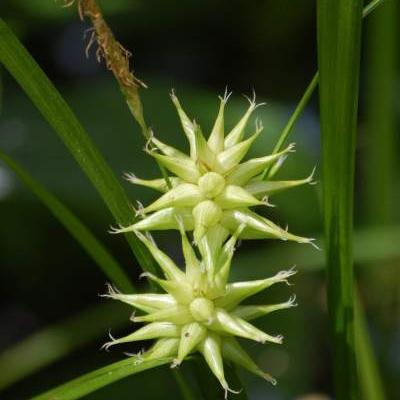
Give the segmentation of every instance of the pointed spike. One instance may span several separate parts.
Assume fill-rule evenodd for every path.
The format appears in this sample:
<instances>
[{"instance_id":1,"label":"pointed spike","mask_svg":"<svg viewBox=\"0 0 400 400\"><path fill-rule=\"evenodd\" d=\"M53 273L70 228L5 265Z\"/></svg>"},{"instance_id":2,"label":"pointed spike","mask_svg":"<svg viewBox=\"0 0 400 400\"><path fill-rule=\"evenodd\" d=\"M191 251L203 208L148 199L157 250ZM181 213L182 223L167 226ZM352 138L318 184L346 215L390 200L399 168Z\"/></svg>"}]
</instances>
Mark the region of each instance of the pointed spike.
<instances>
[{"instance_id":1,"label":"pointed spike","mask_svg":"<svg viewBox=\"0 0 400 400\"><path fill-rule=\"evenodd\" d=\"M219 172L222 169L218 162L215 153L211 149L208 144L203 134L199 125L194 122L195 138L197 160L199 164L199 169L204 173L211 171Z\"/></svg>"},{"instance_id":2,"label":"pointed spike","mask_svg":"<svg viewBox=\"0 0 400 400\"><path fill-rule=\"evenodd\" d=\"M189 281L193 283L198 280L198 277L200 272L200 263L192 246L190 243L185 231L183 222L181 219L177 219L178 227L179 225L179 230L181 235L182 249L185 261L186 275Z\"/></svg>"},{"instance_id":3,"label":"pointed spike","mask_svg":"<svg viewBox=\"0 0 400 400\"><path fill-rule=\"evenodd\" d=\"M183 180L190 183L196 183L200 177L200 173L194 161L189 159L184 159L186 160L180 158L162 155L153 151L149 153L149 154L162 164L166 168L173 173Z\"/></svg>"},{"instance_id":4,"label":"pointed spike","mask_svg":"<svg viewBox=\"0 0 400 400\"><path fill-rule=\"evenodd\" d=\"M250 193L241 187L236 185L227 185L221 193L215 198L215 202L224 210L229 209L245 208L258 205L262 205L265 203L259 200L254 196Z\"/></svg>"},{"instance_id":5,"label":"pointed spike","mask_svg":"<svg viewBox=\"0 0 400 400\"><path fill-rule=\"evenodd\" d=\"M145 245L161 268L167 278L178 282L182 282L185 278L184 272L180 270L169 256L168 256L155 245L155 244L139 231L134 232L141 242Z\"/></svg>"},{"instance_id":6,"label":"pointed spike","mask_svg":"<svg viewBox=\"0 0 400 400\"><path fill-rule=\"evenodd\" d=\"M192 207L199 203L199 202L203 200L203 196L200 191L197 185L189 183L182 183L170 190L148 206L144 208L143 212L146 213L157 211L164 208L171 207Z\"/></svg>"},{"instance_id":7,"label":"pointed spike","mask_svg":"<svg viewBox=\"0 0 400 400\"><path fill-rule=\"evenodd\" d=\"M230 132L225 139L224 144L225 150L237 144L242 140L244 133L245 128L249 119L251 115L257 107L264 103L257 105L254 100L249 100L249 107L244 115L237 124Z\"/></svg>"},{"instance_id":8,"label":"pointed spike","mask_svg":"<svg viewBox=\"0 0 400 400\"><path fill-rule=\"evenodd\" d=\"M151 188L152 189L165 193L169 190L168 186L164 178L154 179L149 180L141 179L132 173L125 173L124 178L128 181L133 184ZM178 177L168 177L171 184L173 188L177 186L181 181Z\"/></svg>"},{"instance_id":9,"label":"pointed spike","mask_svg":"<svg viewBox=\"0 0 400 400\"><path fill-rule=\"evenodd\" d=\"M146 277L151 280L155 282L167 292L173 296L177 301L178 303L185 304L189 304L193 300L194 296L192 286L187 282L183 281L179 282L161 279L150 273L145 272L139 277Z\"/></svg>"},{"instance_id":10,"label":"pointed spike","mask_svg":"<svg viewBox=\"0 0 400 400\"><path fill-rule=\"evenodd\" d=\"M141 355L141 358L145 361L155 360L165 358L175 357L177 353L179 345L180 339L178 338L161 338L155 342L155 343L148 351Z\"/></svg>"},{"instance_id":11,"label":"pointed spike","mask_svg":"<svg viewBox=\"0 0 400 400\"><path fill-rule=\"evenodd\" d=\"M245 224L246 226L241 235L240 238L245 239L278 239L286 241L288 240L297 242L298 243L305 243L312 244L314 239L297 236L290 233L275 224L271 221L247 209L243 209L239 210L228 210L224 211L221 221L221 225L233 232L241 224Z\"/></svg>"},{"instance_id":12,"label":"pointed spike","mask_svg":"<svg viewBox=\"0 0 400 400\"><path fill-rule=\"evenodd\" d=\"M218 114L213 127L210 135L208 139L208 143L212 151L216 154L221 153L224 149L224 112L225 106L229 98L230 94L227 95L226 91L224 97L220 97L220 105Z\"/></svg>"},{"instance_id":13,"label":"pointed spike","mask_svg":"<svg viewBox=\"0 0 400 400\"><path fill-rule=\"evenodd\" d=\"M222 344L223 354L225 358L239 366L246 369L250 372L266 380L272 384L276 386L276 380L270 374L266 373L260 369L235 339L227 337L223 340Z\"/></svg>"},{"instance_id":14,"label":"pointed spike","mask_svg":"<svg viewBox=\"0 0 400 400\"><path fill-rule=\"evenodd\" d=\"M172 101L176 108L185 134L189 143L190 149L190 156L193 160L197 158L196 151L195 140L194 127L192 121L188 117L182 108L180 103L173 90L172 90L170 95Z\"/></svg>"},{"instance_id":15,"label":"pointed spike","mask_svg":"<svg viewBox=\"0 0 400 400\"><path fill-rule=\"evenodd\" d=\"M228 390L228 385L225 378L224 373L223 362L221 352L221 345L220 340L218 336L210 332L207 336L199 346L199 350L203 355L205 359L211 370L218 380L224 389L224 390Z\"/></svg>"},{"instance_id":16,"label":"pointed spike","mask_svg":"<svg viewBox=\"0 0 400 400\"><path fill-rule=\"evenodd\" d=\"M114 291L110 286L107 294L101 296L121 301L139 309L146 312L153 312L161 309L173 307L177 304L175 299L171 296L167 294L154 294L150 293L142 294L132 294L128 295L119 293Z\"/></svg>"},{"instance_id":17,"label":"pointed spike","mask_svg":"<svg viewBox=\"0 0 400 400\"><path fill-rule=\"evenodd\" d=\"M265 196L270 196L283 191L306 184L314 185L313 178L314 169L313 173L305 179L285 181L266 181L258 180L250 181L244 188L258 198Z\"/></svg>"},{"instance_id":18,"label":"pointed spike","mask_svg":"<svg viewBox=\"0 0 400 400\"><path fill-rule=\"evenodd\" d=\"M247 183L250 179L259 174L263 172L267 166L278 160L281 156L293 151L294 147L294 143L291 143L287 148L280 152L275 154L262 157L258 158L254 158L241 164L237 165L227 177L226 179L227 183L229 183L237 185L242 186Z\"/></svg>"},{"instance_id":19,"label":"pointed spike","mask_svg":"<svg viewBox=\"0 0 400 400\"><path fill-rule=\"evenodd\" d=\"M259 342L260 343L270 342L280 344L282 343L282 336L273 336L269 335L255 327L251 324L242 319L230 314L222 309L217 309L215 313L215 320L211 323L211 328L232 335L238 336Z\"/></svg>"},{"instance_id":20,"label":"pointed spike","mask_svg":"<svg viewBox=\"0 0 400 400\"><path fill-rule=\"evenodd\" d=\"M236 316L248 321L261 317L276 311L287 309L297 306L296 300L296 296L291 296L289 300L283 303L274 304L270 305L251 305L239 306L233 310L233 314Z\"/></svg>"},{"instance_id":21,"label":"pointed spike","mask_svg":"<svg viewBox=\"0 0 400 400\"><path fill-rule=\"evenodd\" d=\"M225 290L227 282L229 277L232 260L234 253L235 247L238 237L244 228L242 224L225 244L221 253L219 257L218 264L218 271L215 277L215 283L218 288L225 294Z\"/></svg>"},{"instance_id":22,"label":"pointed spike","mask_svg":"<svg viewBox=\"0 0 400 400\"><path fill-rule=\"evenodd\" d=\"M256 132L251 136L247 139L235 145L230 147L218 155L217 158L218 162L220 163L222 167L224 172L228 172L237 165L243 158L249 150L251 146L262 130L262 126L256 126Z\"/></svg>"},{"instance_id":23,"label":"pointed spike","mask_svg":"<svg viewBox=\"0 0 400 400\"><path fill-rule=\"evenodd\" d=\"M183 327L181 332L181 336L178 353L178 357L174 361L174 365L180 365L184 358L194 350L205 338L207 331L205 327L197 322L193 322Z\"/></svg>"},{"instance_id":24,"label":"pointed spike","mask_svg":"<svg viewBox=\"0 0 400 400\"><path fill-rule=\"evenodd\" d=\"M180 325L182 324L186 324L192 321L193 319L187 306L177 305L176 306L162 309L143 316L134 317L134 322L155 322L160 321L169 322Z\"/></svg>"},{"instance_id":25,"label":"pointed spike","mask_svg":"<svg viewBox=\"0 0 400 400\"><path fill-rule=\"evenodd\" d=\"M193 230L194 226L194 221L191 210L187 208L180 208L170 207L156 212L146 217L142 220L126 228L117 229L112 233L128 232L148 230L163 230L178 229L176 218L177 217L181 218L186 230Z\"/></svg>"},{"instance_id":26,"label":"pointed spike","mask_svg":"<svg viewBox=\"0 0 400 400\"><path fill-rule=\"evenodd\" d=\"M216 263L218 257L223 243L226 239L229 234L228 230L217 224L209 229L207 233L198 243L198 248L207 271L214 271Z\"/></svg>"},{"instance_id":27,"label":"pointed spike","mask_svg":"<svg viewBox=\"0 0 400 400\"><path fill-rule=\"evenodd\" d=\"M251 281L237 282L227 285L226 290L225 296L220 298L215 301L217 307L222 307L230 311L245 299L254 295L260 292L277 283L288 283L288 278L295 274L297 272L293 269L285 271L281 271L274 276L270 278L258 280Z\"/></svg>"},{"instance_id":28,"label":"pointed spike","mask_svg":"<svg viewBox=\"0 0 400 400\"><path fill-rule=\"evenodd\" d=\"M166 144L161 141L153 136L151 138L151 142L166 156L168 156L184 160L191 160L189 159L191 158L181 151L177 149L172 146Z\"/></svg>"},{"instance_id":29,"label":"pointed spike","mask_svg":"<svg viewBox=\"0 0 400 400\"><path fill-rule=\"evenodd\" d=\"M106 343L103 346L107 351L110 346L117 344L132 342L134 341L147 340L163 337L180 337L180 328L177 327L177 325L167 322L155 322L144 326L138 330L131 334L124 337L118 339L114 339Z\"/></svg>"}]
</instances>

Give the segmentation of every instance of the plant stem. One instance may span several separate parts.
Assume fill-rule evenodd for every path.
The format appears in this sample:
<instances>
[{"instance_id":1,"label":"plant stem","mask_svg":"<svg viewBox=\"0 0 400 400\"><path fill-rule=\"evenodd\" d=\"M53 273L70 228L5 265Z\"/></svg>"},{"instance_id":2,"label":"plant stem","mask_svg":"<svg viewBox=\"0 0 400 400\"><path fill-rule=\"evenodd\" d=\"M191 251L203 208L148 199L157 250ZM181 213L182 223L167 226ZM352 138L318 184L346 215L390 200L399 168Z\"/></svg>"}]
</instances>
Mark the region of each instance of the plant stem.
<instances>
[{"instance_id":1,"label":"plant stem","mask_svg":"<svg viewBox=\"0 0 400 400\"><path fill-rule=\"evenodd\" d=\"M291 133L297 121L303 112L309 101L312 95L318 84L319 78L319 71L317 71L308 85L303 95L292 114L284 128L280 133L278 141L273 150L272 154L276 154L277 152L281 151L284 144L286 140ZM364 19L367 16L381 4L386 0L373 0L363 9L362 16ZM273 166L270 166L265 169L262 176L262 179L268 179L272 178L274 174L273 171L274 171Z\"/></svg>"},{"instance_id":2,"label":"plant stem","mask_svg":"<svg viewBox=\"0 0 400 400\"><path fill-rule=\"evenodd\" d=\"M328 305L330 317L330 326L333 345L336 398L340 400L359 399L358 391L356 359L354 340L354 313L352 235L353 223L354 170L360 63L362 0L319 0L317 16L318 22L318 59L320 75L320 102L323 168L323 203L326 246Z\"/></svg>"},{"instance_id":3,"label":"plant stem","mask_svg":"<svg viewBox=\"0 0 400 400\"><path fill-rule=\"evenodd\" d=\"M376 361L372 343L368 333L368 329L363 310L359 297L356 295L354 309L355 307L355 340L357 356L358 369L362 399L367 400L384 400L385 398L384 388L381 381L379 370Z\"/></svg>"},{"instance_id":4,"label":"plant stem","mask_svg":"<svg viewBox=\"0 0 400 400\"><path fill-rule=\"evenodd\" d=\"M312 79L305 91L302 97L296 107L294 111L280 135L278 141L275 146L272 153L275 154L279 152L282 148L286 140L292 131L299 117L303 112L309 101L314 91L318 84L319 78L319 73L317 72ZM267 168L263 174L263 179L267 178L269 179L273 177L273 168Z\"/></svg>"},{"instance_id":5,"label":"plant stem","mask_svg":"<svg viewBox=\"0 0 400 400\"><path fill-rule=\"evenodd\" d=\"M368 200L364 202L366 215L368 222L376 224L390 224L395 216L395 194L397 178L396 145L396 99L397 91L395 86L397 63L396 57L398 49L397 38L397 1L388 1L368 20L367 29L367 78L366 82L367 88L367 106L365 154L363 158L365 189L363 197Z\"/></svg>"},{"instance_id":6,"label":"plant stem","mask_svg":"<svg viewBox=\"0 0 400 400\"><path fill-rule=\"evenodd\" d=\"M104 59L108 69L112 71L115 78L133 116L139 125L141 129L142 134L146 140L150 140L151 136L151 132L145 121L142 104L139 91L141 87L147 87L144 83L135 77L130 65L130 58L131 54L116 40L112 31L106 22L98 5L96 0L78 0L78 7L81 18L88 17L92 22L94 29L94 35L90 40L86 51L88 52L95 37L98 47L96 53L98 60ZM172 186L166 170L156 159L156 162L169 188L173 187Z\"/></svg>"}]
</instances>

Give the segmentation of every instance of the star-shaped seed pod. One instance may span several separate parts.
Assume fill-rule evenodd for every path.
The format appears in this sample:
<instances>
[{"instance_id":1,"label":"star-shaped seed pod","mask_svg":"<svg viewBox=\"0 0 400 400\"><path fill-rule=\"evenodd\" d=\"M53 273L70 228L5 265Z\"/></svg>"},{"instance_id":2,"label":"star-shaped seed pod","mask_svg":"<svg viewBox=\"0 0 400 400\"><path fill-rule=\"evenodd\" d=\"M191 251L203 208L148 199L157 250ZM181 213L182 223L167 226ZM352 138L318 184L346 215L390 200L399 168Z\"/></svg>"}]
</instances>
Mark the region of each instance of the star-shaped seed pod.
<instances>
[{"instance_id":1,"label":"star-shaped seed pod","mask_svg":"<svg viewBox=\"0 0 400 400\"><path fill-rule=\"evenodd\" d=\"M177 229L176 215L183 219L186 230L193 230L195 243L199 244L205 234L211 232L214 241L221 243L241 225L246 225L241 234L242 239L273 239L290 240L302 243L310 243L312 239L301 237L290 233L248 208L253 206L268 205L268 197L278 192L312 182L312 174L303 180L285 181L269 181L263 179L263 173L267 167L279 165L294 148L293 143L278 153L241 162L264 127L257 121L255 131L249 138L244 138L245 129L250 116L260 104L256 104L255 99L251 100L249 108L234 128L226 136L224 132L224 109L229 96L220 97L220 108L213 128L207 140L204 136L199 125L191 121L183 110L173 91L171 96L190 146L190 156L162 142L152 135L145 150L175 176L168 177L169 187L165 179L143 180L132 174L127 174L127 179L132 183L149 187L163 193L157 200L138 211L144 219L130 226L115 230L114 233L130 231Z\"/></svg>"},{"instance_id":2,"label":"star-shaped seed pod","mask_svg":"<svg viewBox=\"0 0 400 400\"><path fill-rule=\"evenodd\" d=\"M174 358L172 367L176 367L192 353L200 352L226 392L231 391L224 376L223 359L230 361L275 384L275 380L257 366L239 344L235 337L245 338L261 343L270 342L280 344L283 336L272 336L255 327L250 321L275 311L295 306L295 297L291 297L286 303L268 305L240 305L244 300L279 282L288 283L287 279L296 272L292 269L280 272L271 278L245 282L227 283L236 241L245 226L241 225L219 250L217 262L211 265L199 260L187 237L182 223L178 222L180 228L183 252L185 261L185 271L180 270L173 261L155 245L152 238L136 231L138 237L150 251L162 269L165 280L146 273L148 277L157 283L167 293L123 294L110 287L106 297L119 300L132 306L145 314L133 317L133 321L146 324L128 336L112 340L104 345L106 349L115 344L146 340L157 340L149 350L136 356L136 362L165 358Z\"/></svg>"}]
</instances>

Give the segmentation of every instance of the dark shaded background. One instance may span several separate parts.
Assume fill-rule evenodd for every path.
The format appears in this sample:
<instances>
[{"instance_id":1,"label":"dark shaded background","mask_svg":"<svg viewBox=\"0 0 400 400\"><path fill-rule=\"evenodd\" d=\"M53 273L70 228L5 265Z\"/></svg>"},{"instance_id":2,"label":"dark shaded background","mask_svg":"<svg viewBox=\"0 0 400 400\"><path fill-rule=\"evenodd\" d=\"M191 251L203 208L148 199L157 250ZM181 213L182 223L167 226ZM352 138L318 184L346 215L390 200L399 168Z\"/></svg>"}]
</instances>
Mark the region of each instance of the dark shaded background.
<instances>
[{"instance_id":1,"label":"dark shaded background","mask_svg":"<svg viewBox=\"0 0 400 400\"><path fill-rule=\"evenodd\" d=\"M148 121L162 140L182 146L183 136L168 93L174 87L187 111L208 132L218 109L218 97L227 85L234 93L227 109L227 125L231 127L248 105L241 94L256 90L259 99L268 103L256 113L263 121L265 130L252 151L255 156L272 149L275 140L316 69L315 6L314 1L186 1L182 2L113 0L101 2L108 20L119 40L133 52L135 72L150 87L142 93ZM385 25L379 12L365 21L356 192L356 261L361 297L365 307L371 334L389 399L399 399L400 348L399 223L398 145L399 93L398 69L384 63L388 54L396 57L400 51L392 51L387 40L375 43ZM104 291L105 278L79 246L39 202L4 166L0 164L0 273L2 300L0 307L0 348L5 349L38 330L104 302L97 295ZM51 0L1 0L0 16L8 22L65 97L118 175L130 170L145 178L158 175L155 166L142 150L144 144L138 128L132 119L112 77L93 57L85 59L83 35L88 26L80 22L74 9L62 9ZM324 287L323 254L296 244L264 242L245 242L239 250L234 264L235 278L249 278L270 275L293 264L299 266L294 287L274 287L259 299L269 302L285 300L295 291L300 307L265 318L261 325L269 332L285 334L285 344L279 347L248 344L248 349L263 367L278 378L280 384L275 388L243 372L243 379L251 399L291 400L312 393L330 394L331 390L330 353ZM112 218L91 186L56 136L9 75L2 70L3 94L0 122L0 147L14 157L74 211L112 251L138 285L139 269L123 238L107 235ZM122 351L137 351L140 347L128 346L106 353L98 350L108 335L106 330L98 333L96 340L2 393L1 399L21 399L123 357ZM267 211L274 221L283 225L288 221L294 233L321 237L320 189L318 185L296 189L273 199L278 207ZM278 175L280 179L294 179L306 176L319 161L319 134L317 102L315 96L298 124L292 138L297 144L297 151ZM90 395L88 399L129 399L159 399L167 393L172 398L179 398L175 382L167 367L129 378ZM156 234L159 244L179 261L180 250L174 233ZM133 200L145 203L154 198L154 193L123 183ZM395 96L388 106L376 97L382 85L382 76ZM393 123L378 133L372 129L380 118ZM130 311L118 305L112 311L127 320ZM187 377L194 372L189 362L182 370Z\"/></svg>"}]
</instances>

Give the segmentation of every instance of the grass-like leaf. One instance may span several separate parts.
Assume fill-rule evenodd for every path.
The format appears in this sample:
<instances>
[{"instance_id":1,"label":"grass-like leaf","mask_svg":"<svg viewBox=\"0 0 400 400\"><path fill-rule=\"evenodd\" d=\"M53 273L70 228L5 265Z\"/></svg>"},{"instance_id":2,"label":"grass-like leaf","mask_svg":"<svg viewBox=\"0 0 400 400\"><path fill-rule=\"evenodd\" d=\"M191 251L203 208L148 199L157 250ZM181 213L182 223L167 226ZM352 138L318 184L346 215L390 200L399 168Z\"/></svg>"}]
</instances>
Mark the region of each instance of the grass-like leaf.
<instances>
[{"instance_id":1,"label":"grass-like leaf","mask_svg":"<svg viewBox=\"0 0 400 400\"><path fill-rule=\"evenodd\" d=\"M318 85L319 77L319 71L317 71L308 85L306 89L292 114L287 123L281 132L272 153L275 154L282 150L284 144L289 136L292 132L295 125L299 118L302 114L310 100L311 97ZM362 17L364 18L377 8L377 7L386 0L373 0L363 8ZM274 169L273 170L272 166L266 168L263 174L263 179L268 178L272 178ZM385 81L390 82L388 79Z\"/></svg>"},{"instance_id":2,"label":"grass-like leaf","mask_svg":"<svg viewBox=\"0 0 400 400\"><path fill-rule=\"evenodd\" d=\"M161 359L150 361L144 361L140 363L136 363L131 357L96 370L80 377L38 396L31 399L32 400L74 400L80 398L105 386L131 375L172 362L171 358L165 359Z\"/></svg>"},{"instance_id":3,"label":"grass-like leaf","mask_svg":"<svg viewBox=\"0 0 400 400\"><path fill-rule=\"evenodd\" d=\"M396 216L397 208L396 193L398 177L398 151L396 143L398 133L397 126L397 113L396 98L398 90L393 82L396 82L398 59L398 17L400 6L398 1L388 1L370 17L366 26L366 44L367 76L366 82L368 95L366 99L366 127L364 135L365 141L363 162L365 181L375 183L363 185L363 195L369 200L365 202L366 219L371 223L386 225L391 223Z\"/></svg>"},{"instance_id":4,"label":"grass-like leaf","mask_svg":"<svg viewBox=\"0 0 400 400\"><path fill-rule=\"evenodd\" d=\"M385 400L385 394L378 367L376 362L372 344L368 332L368 328L365 319L363 309L358 296L356 295L354 309L355 307L355 342L357 355L358 371L360 383L361 398L365 400Z\"/></svg>"},{"instance_id":5,"label":"grass-like leaf","mask_svg":"<svg viewBox=\"0 0 400 400\"><path fill-rule=\"evenodd\" d=\"M0 61L13 76L48 122L54 129L92 183L108 207L118 224L127 225L134 222L134 212L127 196L110 168L99 151L60 94L4 21L0 19ZM149 253L132 233L127 233L126 238L138 261L143 269L154 273L157 269L155 262Z\"/></svg>"},{"instance_id":6,"label":"grass-like leaf","mask_svg":"<svg viewBox=\"0 0 400 400\"><path fill-rule=\"evenodd\" d=\"M352 237L353 221L354 171L360 60L362 0L318 0L318 58L320 78L320 106L322 139L323 191L323 203L327 268L327 285L334 364L336 395L337 399L359 399L358 391L356 358L354 340L354 314Z\"/></svg>"},{"instance_id":7,"label":"grass-like leaf","mask_svg":"<svg viewBox=\"0 0 400 400\"><path fill-rule=\"evenodd\" d=\"M40 200L51 212L76 240L101 269L108 278L119 288L127 292L134 292L135 290L128 277L119 264L109 252L97 239L85 225L65 206L53 195L44 188L40 183L36 181L19 165L12 159L0 150L0 158L20 179Z\"/></svg>"}]
</instances>

